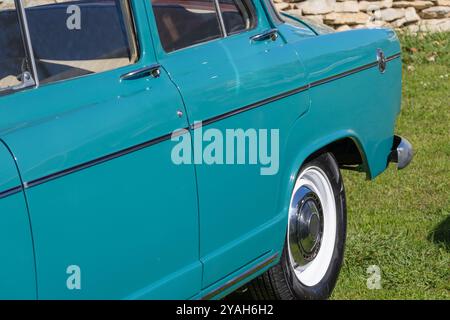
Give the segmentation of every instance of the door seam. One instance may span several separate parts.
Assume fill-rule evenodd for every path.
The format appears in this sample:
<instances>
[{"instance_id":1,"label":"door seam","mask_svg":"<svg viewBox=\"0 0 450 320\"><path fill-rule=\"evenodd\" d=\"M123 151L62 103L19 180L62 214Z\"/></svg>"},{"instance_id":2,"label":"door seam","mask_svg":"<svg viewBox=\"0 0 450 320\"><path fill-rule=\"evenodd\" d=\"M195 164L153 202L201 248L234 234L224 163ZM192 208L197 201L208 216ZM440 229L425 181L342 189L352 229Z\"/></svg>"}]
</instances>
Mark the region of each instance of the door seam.
<instances>
[{"instance_id":1,"label":"door seam","mask_svg":"<svg viewBox=\"0 0 450 320\"><path fill-rule=\"evenodd\" d=\"M39 300L38 289L38 281L37 264L35 244L34 235L31 216L27 196L25 190L25 186L18 164L17 159L12 151L3 139L4 138L0 138L0 142L3 144L10 154L12 158L17 171L20 182L21 189L23 194L25 204L27 212L30 232L32 248L34 265L35 278L35 282L36 300Z\"/></svg>"}]
</instances>

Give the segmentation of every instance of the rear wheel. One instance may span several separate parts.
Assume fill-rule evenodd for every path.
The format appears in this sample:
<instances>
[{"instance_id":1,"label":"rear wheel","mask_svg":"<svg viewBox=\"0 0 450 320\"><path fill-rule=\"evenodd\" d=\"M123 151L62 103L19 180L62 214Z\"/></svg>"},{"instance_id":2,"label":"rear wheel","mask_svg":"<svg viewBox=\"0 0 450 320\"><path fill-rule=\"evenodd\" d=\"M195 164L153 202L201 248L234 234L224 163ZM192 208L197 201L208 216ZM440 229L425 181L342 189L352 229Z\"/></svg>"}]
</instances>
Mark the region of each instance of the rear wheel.
<instances>
[{"instance_id":1,"label":"rear wheel","mask_svg":"<svg viewBox=\"0 0 450 320\"><path fill-rule=\"evenodd\" d=\"M329 297L334 289L343 260L346 232L346 207L344 186L336 160L331 153L325 153L302 166L296 181L290 201L287 236L282 256L280 262L266 273L251 282L248 287L250 293L254 299L325 299Z\"/></svg>"}]
</instances>

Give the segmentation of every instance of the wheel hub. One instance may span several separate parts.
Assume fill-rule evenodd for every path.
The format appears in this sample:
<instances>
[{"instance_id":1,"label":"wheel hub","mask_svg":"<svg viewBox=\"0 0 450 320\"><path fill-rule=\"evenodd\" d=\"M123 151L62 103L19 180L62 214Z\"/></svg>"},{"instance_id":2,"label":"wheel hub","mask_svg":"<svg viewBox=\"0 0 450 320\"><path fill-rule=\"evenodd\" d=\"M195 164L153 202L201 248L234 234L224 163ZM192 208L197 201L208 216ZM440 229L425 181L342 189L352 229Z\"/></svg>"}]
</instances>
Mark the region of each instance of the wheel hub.
<instances>
[{"instance_id":1,"label":"wheel hub","mask_svg":"<svg viewBox=\"0 0 450 320\"><path fill-rule=\"evenodd\" d=\"M318 197L312 190L304 186L299 189L299 197L295 214L290 217L289 238L291 253L295 263L298 266L303 266L312 261L316 256L319 251L323 233L323 217L322 206Z\"/></svg>"}]
</instances>

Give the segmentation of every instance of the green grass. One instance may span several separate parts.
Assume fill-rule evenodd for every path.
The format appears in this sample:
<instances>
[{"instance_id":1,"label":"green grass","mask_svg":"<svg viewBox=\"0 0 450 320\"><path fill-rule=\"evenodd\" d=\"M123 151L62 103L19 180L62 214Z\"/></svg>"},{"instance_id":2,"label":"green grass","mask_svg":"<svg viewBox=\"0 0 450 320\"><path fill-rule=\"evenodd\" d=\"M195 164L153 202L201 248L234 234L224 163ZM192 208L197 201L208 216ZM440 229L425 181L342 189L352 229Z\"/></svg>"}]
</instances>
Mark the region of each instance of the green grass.
<instances>
[{"instance_id":1,"label":"green grass","mask_svg":"<svg viewBox=\"0 0 450 320\"><path fill-rule=\"evenodd\" d=\"M340 277L332 298L337 299L450 299L450 46L450 33L427 35L401 35L404 65L403 82L403 105L396 129L397 133L409 139L415 148L415 157L410 166L398 172L393 165L373 181L365 181L364 176L358 173L343 171L346 186L348 213L348 230L345 260ZM368 277L367 268L371 265L380 266L382 290L368 290L366 282Z\"/></svg>"}]
</instances>

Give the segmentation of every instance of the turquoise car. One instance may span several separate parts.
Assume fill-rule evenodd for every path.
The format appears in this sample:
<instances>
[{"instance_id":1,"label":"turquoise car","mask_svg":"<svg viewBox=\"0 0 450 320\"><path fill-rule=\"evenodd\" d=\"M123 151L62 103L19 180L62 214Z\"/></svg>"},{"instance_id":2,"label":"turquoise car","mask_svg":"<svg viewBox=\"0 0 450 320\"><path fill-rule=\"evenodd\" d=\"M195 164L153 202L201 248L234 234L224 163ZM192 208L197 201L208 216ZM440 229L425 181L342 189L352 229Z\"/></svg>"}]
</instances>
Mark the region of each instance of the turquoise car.
<instances>
[{"instance_id":1,"label":"turquoise car","mask_svg":"<svg viewBox=\"0 0 450 320\"><path fill-rule=\"evenodd\" d=\"M7 0L0 2L0 192L0 299L219 299L246 285L251 296L261 299L320 299L329 297L335 285L343 259L346 230L346 198L340 169L364 171L368 179L375 179L394 161L401 170L413 159L411 143L393 133L401 102L401 67L400 44L392 29L356 30L338 33L292 16L278 14L269 0Z\"/></svg>"}]
</instances>

